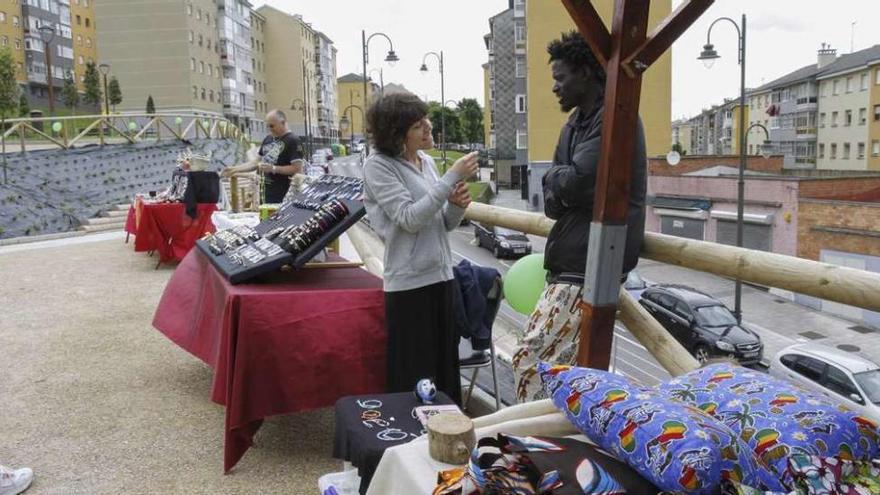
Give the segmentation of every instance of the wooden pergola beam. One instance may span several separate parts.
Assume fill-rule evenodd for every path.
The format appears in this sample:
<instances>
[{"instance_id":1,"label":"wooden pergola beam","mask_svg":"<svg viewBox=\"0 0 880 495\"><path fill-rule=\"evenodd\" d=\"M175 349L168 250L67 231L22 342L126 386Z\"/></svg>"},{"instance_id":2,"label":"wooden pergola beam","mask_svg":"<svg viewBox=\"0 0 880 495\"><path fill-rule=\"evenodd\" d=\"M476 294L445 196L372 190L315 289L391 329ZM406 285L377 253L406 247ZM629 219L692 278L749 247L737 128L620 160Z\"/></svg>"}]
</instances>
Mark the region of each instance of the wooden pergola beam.
<instances>
[{"instance_id":1,"label":"wooden pergola beam","mask_svg":"<svg viewBox=\"0 0 880 495\"><path fill-rule=\"evenodd\" d=\"M563 4L566 8L577 26L578 30L602 66L606 67L611 54L611 36L601 18L595 8L589 0L562 0Z\"/></svg>"},{"instance_id":2,"label":"wooden pergola beam","mask_svg":"<svg viewBox=\"0 0 880 495\"><path fill-rule=\"evenodd\" d=\"M669 16L654 29L645 42L626 58L624 64L636 71L642 71L651 65L665 52L670 48L674 41L682 35L714 2L714 0L686 0Z\"/></svg>"}]
</instances>

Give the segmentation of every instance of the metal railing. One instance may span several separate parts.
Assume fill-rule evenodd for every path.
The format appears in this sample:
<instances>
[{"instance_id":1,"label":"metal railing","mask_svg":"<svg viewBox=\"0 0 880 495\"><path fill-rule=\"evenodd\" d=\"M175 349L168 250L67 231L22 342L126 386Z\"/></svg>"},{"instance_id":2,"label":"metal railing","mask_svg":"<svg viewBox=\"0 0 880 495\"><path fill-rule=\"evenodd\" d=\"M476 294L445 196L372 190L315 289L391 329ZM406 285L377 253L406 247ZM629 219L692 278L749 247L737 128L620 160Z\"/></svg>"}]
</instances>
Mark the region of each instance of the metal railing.
<instances>
[{"instance_id":1,"label":"metal railing","mask_svg":"<svg viewBox=\"0 0 880 495\"><path fill-rule=\"evenodd\" d=\"M165 139L185 140L206 138L211 139L228 139L250 143L250 137L234 123L223 117L176 113L158 113L152 114L95 115L6 119L2 121L5 130L0 135L2 143L2 153L6 154L6 145L12 136L20 145L22 153L26 152L29 145L33 148L38 145L45 147L47 143L66 150L74 147L78 144L98 144L102 146L115 139L123 143L133 143L151 140L158 141Z\"/></svg>"}]
</instances>

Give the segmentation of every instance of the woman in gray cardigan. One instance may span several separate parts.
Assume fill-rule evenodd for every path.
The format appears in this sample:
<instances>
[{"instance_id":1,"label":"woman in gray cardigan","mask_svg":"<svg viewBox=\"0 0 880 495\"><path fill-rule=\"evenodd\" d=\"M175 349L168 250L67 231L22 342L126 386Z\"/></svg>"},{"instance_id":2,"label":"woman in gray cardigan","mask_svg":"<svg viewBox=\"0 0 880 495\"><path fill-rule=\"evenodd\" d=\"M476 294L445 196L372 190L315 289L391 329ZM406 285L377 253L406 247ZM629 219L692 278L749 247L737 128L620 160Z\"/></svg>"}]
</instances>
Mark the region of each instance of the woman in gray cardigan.
<instances>
[{"instance_id":1,"label":"woman in gray cardigan","mask_svg":"<svg viewBox=\"0 0 880 495\"><path fill-rule=\"evenodd\" d=\"M364 165L365 204L370 224L385 243L384 281L387 335L387 392L411 391L420 378L432 378L439 389L459 403L461 394L458 360L458 341L453 323L453 262L447 234L458 226L470 201L470 196L464 181L477 171L477 157L474 152L460 159L441 177L432 158L420 150L433 148L433 143L427 105L413 94L393 94L380 98L368 111L367 120L375 152Z\"/></svg>"}]
</instances>

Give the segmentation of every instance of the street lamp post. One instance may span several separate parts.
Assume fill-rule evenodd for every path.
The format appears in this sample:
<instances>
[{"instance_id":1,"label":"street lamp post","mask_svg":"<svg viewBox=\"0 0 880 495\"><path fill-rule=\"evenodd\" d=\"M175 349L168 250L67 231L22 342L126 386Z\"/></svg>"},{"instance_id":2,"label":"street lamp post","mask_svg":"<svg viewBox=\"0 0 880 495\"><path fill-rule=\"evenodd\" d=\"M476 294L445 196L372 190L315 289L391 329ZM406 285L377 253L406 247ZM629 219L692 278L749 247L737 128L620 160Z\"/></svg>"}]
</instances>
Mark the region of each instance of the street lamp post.
<instances>
[{"instance_id":1,"label":"street lamp post","mask_svg":"<svg viewBox=\"0 0 880 495\"><path fill-rule=\"evenodd\" d=\"M307 148L310 160L313 151L312 148L313 147L311 129L312 127L310 106L311 102L309 79L307 75L308 64L311 63L317 75L319 71L317 66L314 60L304 58L302 64L303 90L304 92L305 117Z\"/></svg>"},{"instance_id":2,"label":"street lamp post","mask_svg":"<svg viewBox=\"0 0 880 495\"><path fill-rule=\"evenodd\" d=\"M44 44L44 49L46 62L49 110L50 115L54 114L54 93L52 77L51 59L50 48L50 43L54 40L55 34L54 27L47 25L43 25L38 28L40 37Z\"/></svg>"},{"instance_id":3,"label":"street lamp post","mask_svg":"<svg viewBox=\"0 0 880 495\"><path fill-rule=\"evenodd\" d=\"M379 32L374 33L367 37L365 31L362 29L362 45L363 67L363 101L364 107L368 106L367 96L368 72L367 68L369 59L369 42L376 36L382 36L389 42L389 50L385 59L392 67L399 59L393 48L393 42L386 34ZM370 153L369 142L365 138L365 149L367 156Z\"/></svg>"},{"instance_id":4,"label":"street lamp post","mask_svg":"<svg viewBox=\"0 0 880 495\"><path fill-rule=\"evenodd\" d=\"M110 114L107 77L109 73L110 68L109 64L101 63L98 68L102 75L103 83L103 94L104 98L105 116Z\"/></svg>"},{"instance_id":5,"label":"street lamp post","mask_svg":"<svg viewBox=\"0 0 880 495\"><path fill-rule=\"evenodd\" d=\"M429 52L424 55L422 64L420 70L423 74L428 72L428 68L426 63L429 56L433 56L438 60L441 85L441 152L443 167L446 168L446 147L445 104L445 83L444 62L443 51L441 50L439 54L435 52Z\"/></svg>"},{"instance_id":6,"label":"street lamp post","mask_svg":"<svg viewBox=\"0 0 880 495\"><path fill-rule=\"evenodd\" d=\"M716 59L720 58L711 41L711 32L716 23L722 21L728 21L735 27L738 37L738 62L740 66L740 123L738 127L740 152L740 162L738 174L737 211L737 224L736 243L737 247L742 247L743 243L744 215L744 188L745 184L744 177L746 166L746 133L745 118L746 96L745 82L746 70L746 17L743 13L740 26L733 19L726 17L719 18L712 22L707 33L707 42L698 58L703 61L707 68L711 67ZM737 277L735 284L735 306L734 313L738 322L742 322L742 310L741 306L742 292L742 281Z\"/></svg>"},{"instance_id":7,"label":"street lamp post","mask_svg":"<svg viewBox=\"0 0 880 495\"><path fill-rule=\"evenodd\" d=\"M353 115L351 120L347 117L347 113L352 109L356 109L360 111L363 123L365 115L363 108L355 104L351 104L345 108L342 112L342 117L339 124L340 128L344 133L345 129L350 129L350 145L353 145L354 141L354 127L352 123Z\"/></svg>"}]
</instances>

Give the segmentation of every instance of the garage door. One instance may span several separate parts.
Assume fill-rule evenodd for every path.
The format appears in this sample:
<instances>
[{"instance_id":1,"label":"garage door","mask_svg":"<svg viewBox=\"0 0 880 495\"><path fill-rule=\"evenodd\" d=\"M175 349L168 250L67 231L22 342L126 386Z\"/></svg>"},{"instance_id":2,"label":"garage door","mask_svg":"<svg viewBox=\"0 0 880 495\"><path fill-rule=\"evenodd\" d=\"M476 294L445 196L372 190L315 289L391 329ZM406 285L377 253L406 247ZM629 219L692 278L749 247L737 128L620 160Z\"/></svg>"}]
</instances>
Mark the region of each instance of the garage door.
<instances>
[{"instance_id":1,"label":"garage door","mask_svg":"<svg viewBox=\"0 0 880 495\"><path fill-rule=\"evenodd\" d=\"M745 223L743 233L743 247L750 249L765 251L771 251L771 237L772 233L771 226L761 224ZM737 223L734 221L722 220L720 218L717 222L716 242L729 245L736 246L736 239Z\"/></svg>"},{"instance_id":2,"label":"garage door","mask_svg":"<svg viewBox=\"0 0 880 495\"><path fill-rule=\"evenodd\" d=\"M704 234L705 220L668 216L661 216L661 233L681 237L697 240L704 240Z\"/></svg>"}]
</instances>

